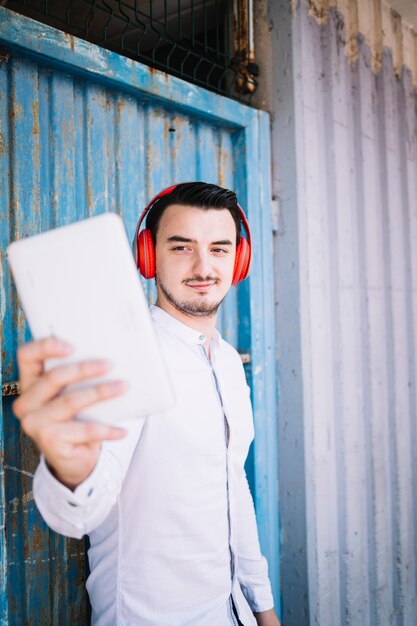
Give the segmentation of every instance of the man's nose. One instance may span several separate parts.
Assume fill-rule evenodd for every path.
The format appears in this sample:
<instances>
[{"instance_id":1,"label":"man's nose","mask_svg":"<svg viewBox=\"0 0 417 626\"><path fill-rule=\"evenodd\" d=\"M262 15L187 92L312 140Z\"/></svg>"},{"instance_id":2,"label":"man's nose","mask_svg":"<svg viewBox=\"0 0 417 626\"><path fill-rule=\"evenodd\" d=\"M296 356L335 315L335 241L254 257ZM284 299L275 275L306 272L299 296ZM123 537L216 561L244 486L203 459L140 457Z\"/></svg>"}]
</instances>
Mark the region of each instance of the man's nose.
<instances>
[{"instance_id":1,"label":"man's nose","mask_svg":"<svg viewBox=\"0 0 417 626\"><path fill-rule=\"evenodd\" d=\"M195 274L205 277L209 275L211 270L210 259L208 253L204 251L196 251L194 261L193 269Z\"/></svg>"}]
</instances>

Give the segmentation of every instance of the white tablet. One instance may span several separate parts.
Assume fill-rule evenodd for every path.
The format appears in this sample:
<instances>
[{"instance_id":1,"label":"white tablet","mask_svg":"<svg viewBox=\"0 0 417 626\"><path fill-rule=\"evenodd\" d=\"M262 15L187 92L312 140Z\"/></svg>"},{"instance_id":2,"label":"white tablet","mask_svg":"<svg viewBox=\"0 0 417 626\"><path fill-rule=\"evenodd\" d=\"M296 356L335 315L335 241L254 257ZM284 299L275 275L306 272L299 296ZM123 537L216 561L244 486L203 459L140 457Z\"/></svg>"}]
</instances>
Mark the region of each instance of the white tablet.
<instances>
[{"instance_id":1,"label":"white tablet","mask_svg":"<svg viewBox=\"0 0 417 626\"><path fill-rule=\"evenodd\" d=\"M108 359L113 366L106 376L81 385L86 386L98 381L122 380L127 382L128 389L122 396L101 402L82 411L77 418L115 424L121 421L166 410L174 404L174 394L160 351L146 300L134 262L122 219L114 213L108 213L13 242L8 249L8 256L17 288L33 337L39 339L53 335L74 345L74 352L65 359L66 363L89 359ZM47 362L47 370L65 360L52 359Z\"/></svg>"}]
</instances>

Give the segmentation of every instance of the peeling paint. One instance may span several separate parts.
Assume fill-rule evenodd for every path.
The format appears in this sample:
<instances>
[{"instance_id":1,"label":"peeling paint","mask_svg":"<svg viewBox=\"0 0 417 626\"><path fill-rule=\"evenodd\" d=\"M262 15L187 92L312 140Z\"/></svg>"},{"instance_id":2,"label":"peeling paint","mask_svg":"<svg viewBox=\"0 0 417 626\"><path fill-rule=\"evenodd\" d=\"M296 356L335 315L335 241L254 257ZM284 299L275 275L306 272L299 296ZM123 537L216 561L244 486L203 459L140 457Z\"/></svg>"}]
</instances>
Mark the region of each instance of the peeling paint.
<instances>
[{"instance_id":1,"label":"peeling paint","mask_svg":"<svg viewBox=\"0 0 417 626\"><path fill-rule=\"evenodd\" d=\"M8 506L10 509L12 516L16 513L21 505L26 505L34 499L33 493L32 489L21 496L23 497L15 497L8 502ZM32 530L35 531L36 527Z\"/></svg>"},{"instance_id":2,"label":"peeling paint","mask_svg":"<svg viewBox=\"0 0 417 626\"><path fill-rule=\"evenodd\" d=\"M11 114L12 120L16 121L22 119L23 115L23 109L21 105L13 101L13 105Z\"/></svg>"},{"instance_id":3,"label":"peeling paint","mask_svg":"<svg viewBox=\"0 0 417 626\"><path fill-rule=\"evenodd\" d=\"M220 147L219 154L219 169L218 173L219 177L219 182L220 186L225 187L226 185L226 181L227 163L229 156L228 151L224 147Z\"/></svg>"},{"instance_id":4,"label":"peeling paint","mask_svg":"<svg viewBox=\"0 0 417 626\"><path fill-rule=\"evenodd\" d=\"M401 16L395 11L391 11L392 30L394 39L393 44L393 53L394 71L397 77L399 77L401 73L403 65L403 32Z\"/></svg>"},{"instance_id":5,"label":"peeling paint","mask_svg":"<svg viewBox=\"0 0 417 626\"><path fill-rule=\"evenodd\" d=\"M382 67L382 59L384 48L388 48L392 50L394 62L394 74L399 77L404 67L408 68L412 73L414 87L417 91L417 34L410 26L403 22L400 14L392 9L382 0L370 0L363 2L356 0L291 0L292 14L295 19L300 1L305 2L308 7L308 14L321 25L325 25L328 21L331 10L335 10L342 16L345 27L345 39L344 46L345 54L351 66L355 66L359 56L359 36L363 37L371 52L371 70L376 74L380 72Z\"/></svg>"},{"instance_id":6,"label":"peeling paint","mask_svg":"<svg viewBox=\"0 0 417 626\"><path fill-rule=\"evenodd\" d=\"M68 44L69 42L70 48L73 52L74 51L75 45L75 39L73 35L68 33L65 33L64 31L64 39Z\"/></svg>"},{"instance_id":7,"label":"peeling paint","mask_svg":"<svg viewBox=\"0 0 417 626\"><path fill-rule=\"evenodd\" d=\"M121 122L121 115L126 103L124 99L119 99L117 105L117 120L120 125Z\"/></svg>"},{"instance_id":8,"label":"peeling paint","mask_svg":"<svg viewBox=\"0 0 417 626\"><path fill-rule=\"evenodd\" d=\"M350 65L355 66L359 58L360 50L358 38L359 28L358 8L356 0L347 0L347 9L344 16L339 12L338 13L340 17L340 30L342 30L344 24L344 51Z\"/></svg>"},{"instance_id":9,"label":"peeling paint","mask_svg":"<svg viewBox=\"0 0 417 626\"><path fill-rule=\"evenodd\" d=\"M22 503L25 504L29 503L29 502L33 501L34 497L33 492L32 490L23 495L22 498Z\"/></svg>"},{"instance_id":10,"label":"peeling paint","mask_svg":"<svg viewBox=\"0 0 417 626\"><path fill-rule=\"evenodd\" d=\"M12 471L20 473L29 477L32 478L34 477L34 474L32 473L16 467L8 465L4 465L4 469L7 470L5 469Z\"/></svg>"},{"instance_id":11,"label":"peeling paint","mask_svg":"<svg viewBox=\"0 0 417 626\"><path fill-rule=\"evenodd\" d=\"M38 136L39 134L39 103L36 99L32 104L33 125L33 132L34 136Z\"/></svg>"},{"instance_id":12,"label":"peeling paint","mask_svg":"<svg viewBox=\"0 0 417 626\"><path fill-rule=\"evenodd\" d=\"M91 212L93 205L93 195L92 188L91 173L89 173L87 183L87 205L89 213Z\"/></svg>"},{"instance_id":13,"label":"peeling paint","mask_svg":"<svg viewBox=\"0 0 417 626\"><path fill-rule=\"evenodd\" d=\"M3 322L6 314L6 295L4 285L4 270L5 262L4 253L0 253L0 321Z\"/></svg>"},{"instance_id":14,"label":"peeling paint","mask_svg":"<svg viewBox=\"0 0 417 626\"><path fill-rule=\"evenodd\" d=\"M319 24L326 24L328 20L329 16L329 10L333 3L328 0L307 0L309 8L309 15L315 18Z\"/></svg>"}]
</instances>

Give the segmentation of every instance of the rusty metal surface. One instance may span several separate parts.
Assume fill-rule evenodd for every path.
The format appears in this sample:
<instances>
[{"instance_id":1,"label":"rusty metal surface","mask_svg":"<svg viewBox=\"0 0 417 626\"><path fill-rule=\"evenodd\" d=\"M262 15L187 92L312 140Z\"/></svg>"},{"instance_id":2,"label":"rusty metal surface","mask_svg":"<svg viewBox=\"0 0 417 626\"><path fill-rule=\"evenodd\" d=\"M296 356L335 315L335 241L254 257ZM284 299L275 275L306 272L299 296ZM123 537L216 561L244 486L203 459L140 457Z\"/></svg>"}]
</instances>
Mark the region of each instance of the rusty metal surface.
<instances>
[{"instance_id":1,"label":"rusty metal surface","mask_svg":"<svg viewBox=\"0 0 417 626\"><path fill-rule=\"evenodd\" d=\"M2 397L11 396L16 396L20 394L20 387L18 381L13 381L6 383L2 383Z\"/></svg>"}]
</instances>

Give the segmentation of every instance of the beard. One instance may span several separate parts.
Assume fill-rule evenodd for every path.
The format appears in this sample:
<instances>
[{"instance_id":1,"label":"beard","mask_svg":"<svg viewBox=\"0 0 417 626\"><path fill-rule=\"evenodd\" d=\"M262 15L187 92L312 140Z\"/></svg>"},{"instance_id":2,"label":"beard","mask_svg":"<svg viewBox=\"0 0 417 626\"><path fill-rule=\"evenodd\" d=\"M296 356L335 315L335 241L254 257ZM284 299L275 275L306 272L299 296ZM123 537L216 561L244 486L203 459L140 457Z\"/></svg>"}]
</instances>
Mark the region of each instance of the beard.
<instances>
[{"instance_id":1,"label":"beard","mask_svg":"<svg viewBox=\"0 0 417 626\"><path fill-rule=\"evenodd\" d=\"M159 287L169 303L173 305L176 310L190 317L196 317L200 318L205 317L214 317L224 298L217 302L213 302L207 301L204 297L205 294L202 294L201 298L197 298L190 300L179 300L173 296L163 284L156 275L155 279L158 287ZM195 282L202 282L216 280L211 277L203 278L199 276L183 281L184 284Z\"/></svg>"}]
</instances>

